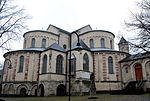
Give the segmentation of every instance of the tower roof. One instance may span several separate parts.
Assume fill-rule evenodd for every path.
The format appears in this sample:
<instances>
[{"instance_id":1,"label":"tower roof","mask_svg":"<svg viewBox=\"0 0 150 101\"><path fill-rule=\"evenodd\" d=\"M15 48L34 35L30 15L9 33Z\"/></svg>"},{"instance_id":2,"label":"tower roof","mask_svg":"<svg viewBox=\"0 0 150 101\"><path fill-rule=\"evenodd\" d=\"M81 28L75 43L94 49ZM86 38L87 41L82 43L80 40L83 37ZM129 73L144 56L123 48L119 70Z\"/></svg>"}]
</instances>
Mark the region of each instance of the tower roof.
<instances>
[{"instance_id":1,"label":"tower roof","mask_svg":"<svg viewBox=\"0 0 150 101\"><path fill-rule=\"evenodd\" d=\"M128 43L123 36L120 40L121 41L117 44Z\"/></svg>"}]
</instances>

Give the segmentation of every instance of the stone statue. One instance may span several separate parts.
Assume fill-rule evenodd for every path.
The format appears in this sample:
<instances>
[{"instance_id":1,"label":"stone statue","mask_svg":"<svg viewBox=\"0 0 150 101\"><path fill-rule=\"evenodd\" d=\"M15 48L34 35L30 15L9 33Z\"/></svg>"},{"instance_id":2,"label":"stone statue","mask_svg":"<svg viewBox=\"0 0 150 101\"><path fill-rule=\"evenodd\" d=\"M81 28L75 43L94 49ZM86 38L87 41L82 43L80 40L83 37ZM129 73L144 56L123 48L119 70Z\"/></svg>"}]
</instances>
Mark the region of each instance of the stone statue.
<instances>
[{"instance_id":1,"label":"stone statue","mask_svg":"<svg viewBox=\"0 0 150 101\"><path fill-rule=\"evenodd\" d=\"M91 73L90 78L90 95L89 99L93 99L97 98L96 95L96 90L95 81L95 77L94 73Z\"/></svg>"}]
</instances>

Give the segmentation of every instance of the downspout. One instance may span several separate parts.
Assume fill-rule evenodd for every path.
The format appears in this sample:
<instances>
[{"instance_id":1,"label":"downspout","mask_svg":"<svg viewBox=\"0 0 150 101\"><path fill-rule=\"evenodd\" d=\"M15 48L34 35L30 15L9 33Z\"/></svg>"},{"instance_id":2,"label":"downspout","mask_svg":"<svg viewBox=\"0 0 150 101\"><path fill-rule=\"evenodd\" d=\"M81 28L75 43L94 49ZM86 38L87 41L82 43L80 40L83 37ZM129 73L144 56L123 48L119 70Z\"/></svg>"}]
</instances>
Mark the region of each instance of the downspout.
<instances>
[{"instance_id":1,"label":"downspout","mask_svg":"<svg viewBox=\"0 0 150 101\"><path fill-rule=\"evenodd\" d=\"M68 67L67 69L68 65L68 52L66 52L66 66L65 77L65 81L66 93L67 91L67 78L68 80L67 75Z\"/></svg>"},{"instance_id":2,"label":"downspout","mask_svg":"<svg viewBox=\"0 0 150 101\"><path fill-rule=\"evenodd\" d=\"M60 42L60 33L58 36L58 45L61 45L59 44Z\"/></svg>"},{"instance_id":3,"label":"downspout","mask_svg":"<svg viewBox=\"0 0 150 101\"><path fill-rule=\"evenodd\" d=\"M39 79L40 69L40 65L41 53L39 55L39 65L38 70L37 74L38 72L37 77L37 96L40 96L39 91L40 93L39 84Z\"/></svg>"},{"instance_id":4,"label":"downspout","mask_svg":"<svg viewBox=\"0 0 150 101\"><path fill-rule=\"evenodd\" d=\"M95 76L95 57L94 52L92 53L93 59L93 72Z\"/></svg>"}]
</instances>

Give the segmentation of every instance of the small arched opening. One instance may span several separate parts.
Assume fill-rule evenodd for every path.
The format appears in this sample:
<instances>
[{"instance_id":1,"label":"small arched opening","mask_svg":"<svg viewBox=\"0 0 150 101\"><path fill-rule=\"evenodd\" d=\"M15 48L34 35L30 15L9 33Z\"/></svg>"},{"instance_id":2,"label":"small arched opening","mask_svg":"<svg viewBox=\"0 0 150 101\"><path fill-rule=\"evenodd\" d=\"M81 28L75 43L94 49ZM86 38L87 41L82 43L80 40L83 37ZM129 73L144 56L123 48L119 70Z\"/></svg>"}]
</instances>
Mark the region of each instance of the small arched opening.
<instances>
[{"instance_id":1,"label":"small arched opening","mask_svg":"<svg viewBox=\"0 0 150 101\"><path fill-rule=\"evenodd\" d=\"M39 85L40 95L42 98L44 95L44 86L45 85L41 84Z\"/></svg>"},{"instance_id":2,"label":"small arched opening","mask_svg":"<svg viewBox=\"0 0 150 101\"><path fill-rule=\"evenodd\" d=\"M27 94L27 90L25 88L21 88L20 91L20 95L22 96L26 96Z\"/></svg>"},{"instance_id":3,"label":"small arched opening","mask_svg":"<svg viewBox=\"0 0 150 101\"><path fill-rule=\"evenodd\" d=\"M65 96L66 94L66 87L62 84L60 84L57 88L57 96Z\"/></svg>"}]
</instances>

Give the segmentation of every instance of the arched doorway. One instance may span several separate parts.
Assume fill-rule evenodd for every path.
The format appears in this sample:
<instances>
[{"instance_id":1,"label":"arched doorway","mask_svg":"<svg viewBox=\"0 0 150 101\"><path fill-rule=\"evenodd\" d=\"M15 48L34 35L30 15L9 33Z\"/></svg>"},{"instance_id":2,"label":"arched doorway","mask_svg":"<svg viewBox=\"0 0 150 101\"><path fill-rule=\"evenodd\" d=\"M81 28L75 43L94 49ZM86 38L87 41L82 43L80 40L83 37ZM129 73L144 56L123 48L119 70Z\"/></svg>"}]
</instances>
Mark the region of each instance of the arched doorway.
<instances>
[{"instance_id":1,"label":"arched doorway","mask_svg":"<svg viewBox=\"0 0 150 101\"><path fill-rule=\"evenodd\" d=\"M25 88L21 88L20 91L20 95L22 96L26 96L27 94L26 89Z\"/></svg>"},{"instance_id":2,"label":"arched doorway","mask_svg":"<svg viewBox=\"0 0 150 101\"><path fill-rule=\"evenodd\" d=\"M40 92L40 96L43 97L44 95L44 88L43 84L40 84L39 87Z\"/></svg>"},{"instance_id":3,"label":"arched doorway","mask_svg":"<svg viewBox=\"0 0 150 101\"><path fill-rule=\"evenodd\" d=\"M35 91L34 95L37 96L37 89L35 89Z\"/></svg>"},{"instance_id":4,"label":"arched doorway","mask_svg":"<svg viewBox=\"0 0 150 101\"><path fill-rule=\"evenodd\" d=\"M138 80L142 80L143 79L142 66L141 64L136 64L135 67L135 74L137 82Z\"/></svg>"},{"instance_id":5,"label":"arched doorway","mask_svg":"<svg viewBox=\"0 0 150 101\"><path fill-rule=\"evenodd\" d=\"M66 87L62 84L60 84L57 88L57 96L65 96L66 94Z\"/></svg>"},{"instance_id":6,"label":"arched doorway","mask_svg":"<svg viewBox=\"0 0 150 101\"><path fill-rule=\"evenodd\" d=\"M3 94L8 94L8 86L9 85L5 84L3 90Z\"/></svg>"}]
</instances>

